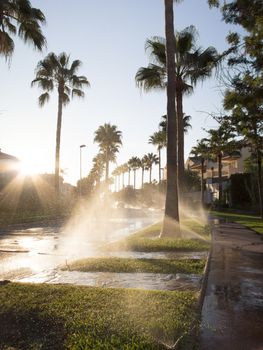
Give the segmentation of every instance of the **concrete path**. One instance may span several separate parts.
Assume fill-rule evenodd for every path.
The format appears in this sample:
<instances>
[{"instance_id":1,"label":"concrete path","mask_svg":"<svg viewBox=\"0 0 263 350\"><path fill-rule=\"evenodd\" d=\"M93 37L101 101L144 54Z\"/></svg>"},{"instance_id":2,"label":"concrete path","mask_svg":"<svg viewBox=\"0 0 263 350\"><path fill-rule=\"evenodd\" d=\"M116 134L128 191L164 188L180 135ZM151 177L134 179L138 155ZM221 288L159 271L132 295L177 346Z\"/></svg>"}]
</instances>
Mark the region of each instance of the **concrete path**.
<instances>
[{"instance_id":1,"label":"concrete path","mask_svg":"<svg viewBox=\"0 0 263 350\"><path fill-rule=\"evenodd\" d=\"M238 224L232 223L222 223L218 222L214 227L213 232L213 244L207 284L202 312L202 329L200 342L202 350L263 350L263 237L248 229Z\"/></svg>"}]
</instances>

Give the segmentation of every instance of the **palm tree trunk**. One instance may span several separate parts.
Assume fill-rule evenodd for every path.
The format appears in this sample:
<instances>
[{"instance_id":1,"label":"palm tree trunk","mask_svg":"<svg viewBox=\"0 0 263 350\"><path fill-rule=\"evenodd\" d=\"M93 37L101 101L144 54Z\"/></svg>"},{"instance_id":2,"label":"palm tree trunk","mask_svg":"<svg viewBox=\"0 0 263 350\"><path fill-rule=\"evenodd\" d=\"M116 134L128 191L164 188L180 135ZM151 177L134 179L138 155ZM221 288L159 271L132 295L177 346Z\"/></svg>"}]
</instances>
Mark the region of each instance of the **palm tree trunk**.
<instances>
[{"instance_id":1,"label":"palm tree trunk","mask_svg":"<svg viewBox=\"0 0 263 350\"><path fill-rule=\"evenodd\" d=\"M221 206L222 198L222 157L221 153L219 154L218 155L218 173L219 189L219 206Z\"/></svg>"},{"instance_id":2,"label":"palm tree trunk","mask_svg":"<svg viewBox=\"0 0 263 350\"><path fill-rule=\"evenodd\" d=\"M109 166L108 153L108 149L106 149L106 157L105 172L105 177L106 183L108 183L109 175Z\"/></svg>"},{"instance_id":3,"label":"palm tree trunk","mask_svg":"<svg viewBox=\"0 0 263 350\"><path fill-rule=\"evenodd\" d=\"M173 0L164 0L165 8L165 22L166 44L167 74L168 78L167 83L167 187L165 205L165 214L161 234L160 232L160 237L169 236L180 236L178 199L178 188L177 165L177 126L175 102L176 84L174 77L175 67L175 47L173 5Z\"/></svg>"},{"instance_id":4,"label":"palm tree trunk","mask_svg":"<svg viewBox=\"0 0 263 350\"><path fill-rule=\"evenodd\" d=\"M149 182L151 185L152 179L152 165L149 169Z\"/></svg>"},{"instance_id":5,"label":"palm tree trunk","mask_svg":"<svg viewBox=\"0 0 263 350\"><path fill-rule=\"evenodd\" d=\"M56 138L56 143L55 162L55 192L57 197L58 197L60 193L60 189L59 187L60 183L59 179L60 173L60 145L61 135L62 117L63 101L62 96L63 90L62 92L60 87L58 94L58 112L57 119Z\"/></svg>"},{"instance_id":6,"label":"palm tree trunk","mask_svg":"<svg viewBox=\"0 0 263 350\"><path fill-rule=\"evenodd\" d=\"M159 188L161 184L161 148L158 148L159 158Z\"/></svg>"},{"instance_id":7,"label":"palm tree trunk","mask_svg":"<svg viewBox=\"0 0 263 350\"><path fill-rule=\"evenodd\" d=\"M141 187L143 190L144 184L144 167L142 167L142 183Z\"/></svg>"},{"instance_id":8,"label":"palm tree trunk","mask_svg":"<svg viewBox=\"0 0 263 350\"><path fill-rule=\"evenodd\" d=\"M128 171L128 186L130 186L130 168Z\"/></svg>"},{"instance_id":9,"label":"palm tree trunk","mask_svg":"<svg viewBox=\"0 0 263 350\"><path fill-rule=\"evenodd\" d=\"M201 205L204 206L204 160L202 157L201 162Z\"/></svg>"},{"instance_id":10,"label":"palm tree trunk","mask_svg":"<svg viewBox=\"0 0 263 350\"><path fill-rule=\"evenodd\" d=\"M134 170L134 191L136 188L136 170Z\"/></svg>"},{"instance_id":11,"label":"palm tree trunk","mask_svg":"<svg viewBox=\"0 0 263 350\"><path fill-rule=\"evenodd\" d=\"M176 92L177 112L177 116L178 148L178 179L179 193L185 192L184 191L184 134L183 113L183 95L181 89L181 82L177 82Z\"/></svg>"},{"instance_id":12,"label":"palm tree trunk","mask_svg":"<svg viewBox=\"0 0 263 350\"><path fill-rule=\"evenodd\" d=\"M261 157L260 150L257 150L257 171L259 194L259 198L260 214L262 221L263 219L263 191L262 176L262 172Z\"/></svg>"}]
</instances>

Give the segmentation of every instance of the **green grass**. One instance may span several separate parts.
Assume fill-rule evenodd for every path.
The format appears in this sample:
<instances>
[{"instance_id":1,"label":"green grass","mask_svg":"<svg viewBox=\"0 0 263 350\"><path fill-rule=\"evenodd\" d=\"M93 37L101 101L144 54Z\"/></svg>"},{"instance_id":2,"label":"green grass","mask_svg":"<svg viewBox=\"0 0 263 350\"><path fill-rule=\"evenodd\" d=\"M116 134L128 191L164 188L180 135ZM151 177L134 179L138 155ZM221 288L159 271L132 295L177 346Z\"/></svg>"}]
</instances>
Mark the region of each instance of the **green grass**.
<instances>
[{"instance_id":1,"label":"green grass","mask_svg":"<svg viewBox=\"0 0 263 350\"><path fill-rule=\"evenodd\" d=\"M155 350L166 349L161 343L173 344L182 334L186 334L196 321L196 312L197 294L192 292L170 292L148 291L128 289L112 289L55 285L10 284L0 286L0 349L51 350L61 350L65 349L80 350ZM181 343L185 343L189 340L185 337Z\"/></svg>"},{"instance_id":2,"label":"green grass","mask_svg":"<svg viewBox=\"0 0 263 350\"><path fill-rule=\"evenodd\" d=\"M112 257L108 258L93 258L78 260L74 262L70 263L66 269L69 267L70 270L86 272L106 272L129 273L147 272L148 273L162 273L171 274L175 273L198 274L202 274L204 269L205 264L205 260L185 259L186 260L164 259L143 259L121 258Z\"/></svg>"},{"instance_id":3,"label":"green grass","mask_svg":"<svg viewBox=\"0 0 263 350\"><path fill-rule=\"evenodd\" d=\"M216 216L217 216L226 220L229 222L235 222L243 225L257 232L258 233L263 234L263 221L259 216L236 213L216 211L211 211L210 214Z\"/></svg>"},{"instance_id":4,"label":"green grass","mask_svg":"<svg viewBox=\"0 0 263 350\"><path fill-rule=\"evenodd\" d=\"M188 220L183 222L184 229L197 233L200 237L200 239L159 238L159 234L161 229L161 223L155 224L140 231L135 233L124 240L114 244L112 247L113 249L122 250L126 250L146 252L162 252L167 251L171 252L182 251L205 251L209 249L210 243L209 244L210 236L210 230L209 226L205 224L201 224L193 220Z\"/></svg>"}]
</instances>

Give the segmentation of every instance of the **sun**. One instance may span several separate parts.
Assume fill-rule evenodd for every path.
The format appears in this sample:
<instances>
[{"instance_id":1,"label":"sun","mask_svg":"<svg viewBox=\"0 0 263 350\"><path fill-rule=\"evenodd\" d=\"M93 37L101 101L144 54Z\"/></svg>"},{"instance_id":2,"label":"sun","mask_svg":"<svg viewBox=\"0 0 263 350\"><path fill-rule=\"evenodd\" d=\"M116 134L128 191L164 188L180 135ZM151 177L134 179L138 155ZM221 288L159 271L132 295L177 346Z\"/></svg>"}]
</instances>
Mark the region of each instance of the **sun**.
<instances>
[{"instance_id":1,"label":"sun","mask_svg":"<svg viewBox=\"0 0 263 350\"><path fill-rule=\"evenodd\" d=\"M21 161L21 162L19 166L19 172L21 176L30 176L37 175L39 172L35 165L30 162L25 161Z\"/></svg>"}]
</instances>

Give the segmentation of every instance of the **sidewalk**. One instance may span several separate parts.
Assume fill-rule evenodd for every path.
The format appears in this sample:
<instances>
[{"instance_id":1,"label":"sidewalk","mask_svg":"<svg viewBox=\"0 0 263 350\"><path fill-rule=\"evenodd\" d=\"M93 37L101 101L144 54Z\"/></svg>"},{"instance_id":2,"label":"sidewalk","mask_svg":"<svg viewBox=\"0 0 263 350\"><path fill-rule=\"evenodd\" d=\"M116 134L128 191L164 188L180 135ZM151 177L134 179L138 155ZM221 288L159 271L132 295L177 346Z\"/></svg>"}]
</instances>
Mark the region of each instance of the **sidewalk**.
<instances>
[{"instance_id":1,"label":"sidewalk","mask_svg":"<svg viewBox=\"0 0 263 350\"><path fill-rule=\"evenodd\" d=\"M200 343L200 349L205 350L263 350L263 237L244 227L238 224L232 223L219 223L214 225L213 232L213 240L212 251L207 284L202 312L202 329Z\"/></svg>"}]
</instances>

